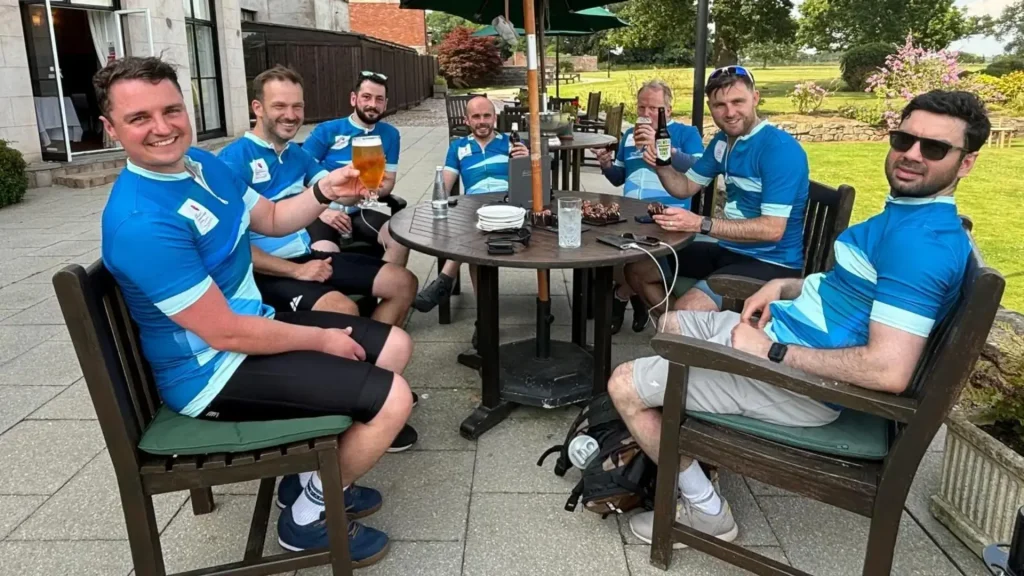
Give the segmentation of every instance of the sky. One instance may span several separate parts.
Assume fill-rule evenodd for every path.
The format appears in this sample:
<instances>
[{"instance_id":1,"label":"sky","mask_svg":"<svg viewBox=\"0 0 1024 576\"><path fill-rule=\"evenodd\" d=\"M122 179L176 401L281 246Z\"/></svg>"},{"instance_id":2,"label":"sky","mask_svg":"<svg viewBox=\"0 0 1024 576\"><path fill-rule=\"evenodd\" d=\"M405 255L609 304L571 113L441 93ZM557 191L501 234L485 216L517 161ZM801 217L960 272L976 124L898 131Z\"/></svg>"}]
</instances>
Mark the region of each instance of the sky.
<instances>
[{"instance_id":1,"label":"sky","mask_svg":"<svg viewBox=\"0 0 1024 576\"><path fill-rule=\"evenodd\" d=\"M1003 43L993 37L972 36L954 43L951 48L962 51L989 56L1003 54ZM1012 4L1015 0L957 0L956 4L967 8L968 14L973 15L983 15L996 16L1000 15L1004 7ZM798 5L802 3L802 0L794 0L794 4Z\"/></svg>"}]
</instances>

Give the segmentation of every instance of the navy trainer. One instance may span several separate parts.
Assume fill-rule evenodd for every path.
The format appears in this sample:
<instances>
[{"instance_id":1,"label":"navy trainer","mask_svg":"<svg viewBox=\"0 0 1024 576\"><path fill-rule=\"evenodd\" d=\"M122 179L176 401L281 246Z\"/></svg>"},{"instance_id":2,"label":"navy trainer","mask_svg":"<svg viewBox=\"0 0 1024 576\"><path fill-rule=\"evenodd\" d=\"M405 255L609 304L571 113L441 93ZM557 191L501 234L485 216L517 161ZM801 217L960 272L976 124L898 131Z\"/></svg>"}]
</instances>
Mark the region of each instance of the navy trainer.
<instances>
[{"instance_id":1,"label":"navy trainer","mask_svg":"<svg viewBox=\"0 0 1024 576\"><path fill-rule=\"evenodd\" d=\"M373 514L382 507L382 496L380 492L374 489L355 485L351 485L344 493L345 497L346 513L349 519L359 519ZM277 504L280 509L284 510L296 501L303 491L298 474L294 474L283 477L278 488Z\"/></svg>"},{"instance_id":2,"label":"navy trainer","mask_svg":"<svg viewBox=\"0 0 1024 576\"><path fill-rule=\"evenodd\" d=\"M305 526L300 526L295 522L290 507L279 516L278 525L279 544L286 550L295 551L329 548L328 532L324 513L322 512L319 519ZM353 569L371 565L382 559L388 551L389 541L388 535L381 531L350 520L348 526L349 548Z\"/></svg>"}]
</instances>

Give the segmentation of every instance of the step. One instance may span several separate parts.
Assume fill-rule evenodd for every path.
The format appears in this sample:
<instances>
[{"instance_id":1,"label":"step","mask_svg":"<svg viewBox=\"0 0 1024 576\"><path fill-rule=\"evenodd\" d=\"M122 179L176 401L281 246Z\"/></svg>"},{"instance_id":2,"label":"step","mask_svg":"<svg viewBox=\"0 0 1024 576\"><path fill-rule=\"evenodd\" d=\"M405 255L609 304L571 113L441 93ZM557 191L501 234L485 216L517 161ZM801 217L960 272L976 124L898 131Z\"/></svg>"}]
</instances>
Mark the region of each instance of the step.
<instances>
[{"instance_id":1,"label":"step","mask_svg":"<svg viewBox=\"0 0 1024 576\"><path fill-rule=\"evenodd\" d=\"M102 170L76 173L53 177L53 184L80 189L97 187L109 184L115 181L121 172L122 168L114 168Z\"/></svg>"}]
</instances>

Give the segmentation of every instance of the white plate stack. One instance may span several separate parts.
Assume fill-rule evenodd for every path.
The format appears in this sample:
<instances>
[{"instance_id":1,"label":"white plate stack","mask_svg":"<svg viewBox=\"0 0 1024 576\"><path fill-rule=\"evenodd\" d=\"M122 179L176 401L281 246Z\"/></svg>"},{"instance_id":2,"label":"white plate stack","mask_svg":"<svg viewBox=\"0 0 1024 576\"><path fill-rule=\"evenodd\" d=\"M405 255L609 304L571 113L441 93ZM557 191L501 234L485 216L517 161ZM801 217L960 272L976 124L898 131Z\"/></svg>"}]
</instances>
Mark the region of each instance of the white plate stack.
<instances>
[{"instance_id":1,"label":"white plate stack","mask_svg":"<svg viewBox=\"0 0 1024 576\"><path fill-rule=\"evenodd\" d=\"M498 205L493 205L480 208L477 212L478 216L477 228L482 231L487 232L491 232L509 229L517 229L523 226L526 214L526 210L518 206Z\"/></svg>"}]
</instances>

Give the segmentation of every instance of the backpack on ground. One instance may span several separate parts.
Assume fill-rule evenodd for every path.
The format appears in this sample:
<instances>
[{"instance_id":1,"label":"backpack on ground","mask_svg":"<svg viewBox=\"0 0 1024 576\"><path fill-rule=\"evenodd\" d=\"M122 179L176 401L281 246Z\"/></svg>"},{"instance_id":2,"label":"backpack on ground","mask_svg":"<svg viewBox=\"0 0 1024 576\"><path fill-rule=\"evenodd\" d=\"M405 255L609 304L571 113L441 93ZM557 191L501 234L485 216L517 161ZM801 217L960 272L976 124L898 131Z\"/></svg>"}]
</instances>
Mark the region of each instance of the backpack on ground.
<instances>
[{"instance_id":1,"label":"backpack on ground","mask_svg":"<svg viewBox=\"0 0 1024 576\"><path fill-rule=\"evenodd\" d=\"M597 456L589 461L565 505L567 511L575 511L581 499L585 508L604 517L612 513L621 513L640 507L652 509L657 469L653 461L643 452L630 433L607 394L603 394L594 398L583 409L570 428L564 443L548 449L538 461L538 466L543 466L545 460L552 454L559 453L554 472L561 477L573 466L569 456L569 447L574 438L584 435L594 438L598 445Z\"/></svg>"}]
</instances>

